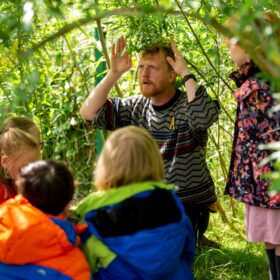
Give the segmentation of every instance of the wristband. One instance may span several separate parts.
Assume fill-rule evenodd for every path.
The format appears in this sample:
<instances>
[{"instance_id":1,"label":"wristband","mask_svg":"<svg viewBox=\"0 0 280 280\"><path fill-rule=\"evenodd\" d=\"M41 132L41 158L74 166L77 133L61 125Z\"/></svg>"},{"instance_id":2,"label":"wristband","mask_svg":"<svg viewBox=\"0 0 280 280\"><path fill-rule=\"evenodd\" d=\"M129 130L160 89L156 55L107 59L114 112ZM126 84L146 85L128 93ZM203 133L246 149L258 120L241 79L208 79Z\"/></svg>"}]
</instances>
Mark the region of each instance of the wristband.
<instances>
[{"instance_id":1,"label":"wristband","mask_svg":"<svg viewBox=\"0 0 280 280\"><path fill-rule=\"evenodd\" d=\"M184 86L186 82L190 79L192 79L196 81L197 81L197 80L194 75L195 74L188 74L184 76L182 80L182 82L183 86Z\"/></svg>"}]
</instances>

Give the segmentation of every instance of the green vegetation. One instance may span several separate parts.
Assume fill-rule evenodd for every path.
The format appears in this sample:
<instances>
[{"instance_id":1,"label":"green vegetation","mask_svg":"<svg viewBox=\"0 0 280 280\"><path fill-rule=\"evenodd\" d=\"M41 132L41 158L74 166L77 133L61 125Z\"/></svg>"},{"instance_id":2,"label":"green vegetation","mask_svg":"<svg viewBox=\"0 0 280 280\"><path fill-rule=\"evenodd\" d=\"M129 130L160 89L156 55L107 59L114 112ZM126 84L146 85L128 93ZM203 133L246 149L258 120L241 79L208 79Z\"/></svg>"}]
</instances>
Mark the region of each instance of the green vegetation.
<instances>
[{"instance_id":1,"label":"green vegetation","mask_svg":"<svg viewBox=\"0 0 280 280\"><path fill-rule=\"evenodd\" d=\"M194 263L193 270L194 268L195 279L202 280L246 280L269 280L268 267L264 248L262 244L248 243L246 240L245 227L244 229L243 209L244 205L241 203L237 203L236 206L237 217L233 219L228 199L223 200L223 205L226 210L227 217L230 219L230 223L223 222L219 213L211 214L210 224L207 233L206 232L207 237L218 242L222 247L218 249L204 249L198 250Z\"/></svg>"},{"instance_id":2,"label":"green vegetation","mask_svg":"<svg viewBox=\"0 0 280 280\"><path fill-rule=\"evenodd\" d=\"M228 198L223 198L223 190L227 174L232 139L233 123L235 116L235 103L231 96L234 86L226 77L235 68L228 56L222 34L237 38L242 46L248 51L263 70L265 76L269 78L276 91L280 89L280 70L279 41L274 32L280 25L279 21L265 28L262 20L249 31L249 26L266 10L280 11L280 5L278 0L219 0L188 1L144 0L133 1L129 0L86 1L82 0L12 0L0 2L1 19L0 24L0 101L1 119L14 114L28 116L34 118L41 128L44 142L44 158L60 159L66 161L71 167L77 179L78 190L76 199L78 200L91 190L92 168L96 158L95 145L95 131L89 128L79 116L79 107L95 84L104 74L111 44L121 35L127 38L129 49L135 60L134 70L127 74L116 88L114 95L127 96L138 93L136 73L136 54L143 45L160 40L167 41L171 35L201 83L206 86L210 95L222 104L222 113L218 122L211 128L208 149L208 163L216 185L218 195L226 212L229 223L223 222L219 214L212 215L211 228L207 235L222 244L222 249L204 250L198 253L194 266L196 279L267 279L266 263L262 247L246 243L244 236L242 205L238 205L235 218ZM236 11L240 17L237 24L230 29L225 27L226 20ZM234 231L229 225L234 225L238 232Z\"/></svg>"}]
</instances>

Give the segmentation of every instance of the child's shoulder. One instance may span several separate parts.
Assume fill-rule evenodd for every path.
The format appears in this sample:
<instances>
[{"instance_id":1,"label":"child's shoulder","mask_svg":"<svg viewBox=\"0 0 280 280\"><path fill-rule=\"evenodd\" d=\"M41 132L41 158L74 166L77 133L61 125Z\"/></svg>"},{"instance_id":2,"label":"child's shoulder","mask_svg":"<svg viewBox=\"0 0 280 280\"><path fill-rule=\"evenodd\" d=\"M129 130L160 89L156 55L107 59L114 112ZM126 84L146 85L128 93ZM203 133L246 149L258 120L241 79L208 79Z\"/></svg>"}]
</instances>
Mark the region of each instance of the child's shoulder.
<instances>
[{"instance_id":1,"label":"child's shoulder","mask_svg":"<svg viewBox=\"0 0 280 280\"><path fill-rule=\"evenodd\" d=\"M234 94L235 98L236 98L240 101L244 100L246 98L252 94L259 91L260 92L269 92L269 84L265 81L262 79L254 77L249 77Z\"/></svg>"}]
</instances>

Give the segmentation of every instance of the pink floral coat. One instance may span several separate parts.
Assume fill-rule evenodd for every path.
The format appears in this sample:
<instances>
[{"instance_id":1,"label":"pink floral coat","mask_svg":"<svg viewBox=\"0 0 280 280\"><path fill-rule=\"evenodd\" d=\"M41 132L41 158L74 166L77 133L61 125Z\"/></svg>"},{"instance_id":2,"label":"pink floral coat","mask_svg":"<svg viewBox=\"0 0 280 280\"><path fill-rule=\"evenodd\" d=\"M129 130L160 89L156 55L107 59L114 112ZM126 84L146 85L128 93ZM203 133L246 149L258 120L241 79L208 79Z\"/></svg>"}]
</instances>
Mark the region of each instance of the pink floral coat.
<instances>
[{"instance_id":1,"label":"pink floral coat","mask_svg":"<svg viewBox=\"0 0 280 280\"><path fill-rule=\"evenodd\" d=\"M270 197L268 189L270 181L263 175L273 169L273 164L269 163L261 167L259 163L271 153L269 150L260 150L258 145L278 141L280 141L280 133L279 126L280 114L270 112L275 103L269 90L269 85L257 79L250 76L233 95L237 100L237 113L235 125L234 137L230 167L225 193L236 199L248 204L268 208L280 208L280 196Z\"/></svg>"}]
</instances>

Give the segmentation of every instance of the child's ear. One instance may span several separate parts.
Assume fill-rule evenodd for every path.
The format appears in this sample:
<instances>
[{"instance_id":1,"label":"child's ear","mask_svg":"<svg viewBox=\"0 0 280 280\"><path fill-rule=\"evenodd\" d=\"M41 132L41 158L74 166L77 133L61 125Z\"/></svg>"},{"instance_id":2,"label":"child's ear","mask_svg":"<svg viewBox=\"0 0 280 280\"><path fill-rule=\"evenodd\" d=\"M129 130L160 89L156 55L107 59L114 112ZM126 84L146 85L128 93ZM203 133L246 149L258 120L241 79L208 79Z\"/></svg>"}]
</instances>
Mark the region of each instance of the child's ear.
<instances>
[{"instance_id":1,"label":"child's ear","mask_svg":"<svg viewBox=\"0 0 280 280\"><path fill-rule=\"evenodd\" d=\"M1 165L3 168L7 168L8 164L8 162L9 160L7 155L2 155L1 158Z\"/></svg>"}]
</instances>

